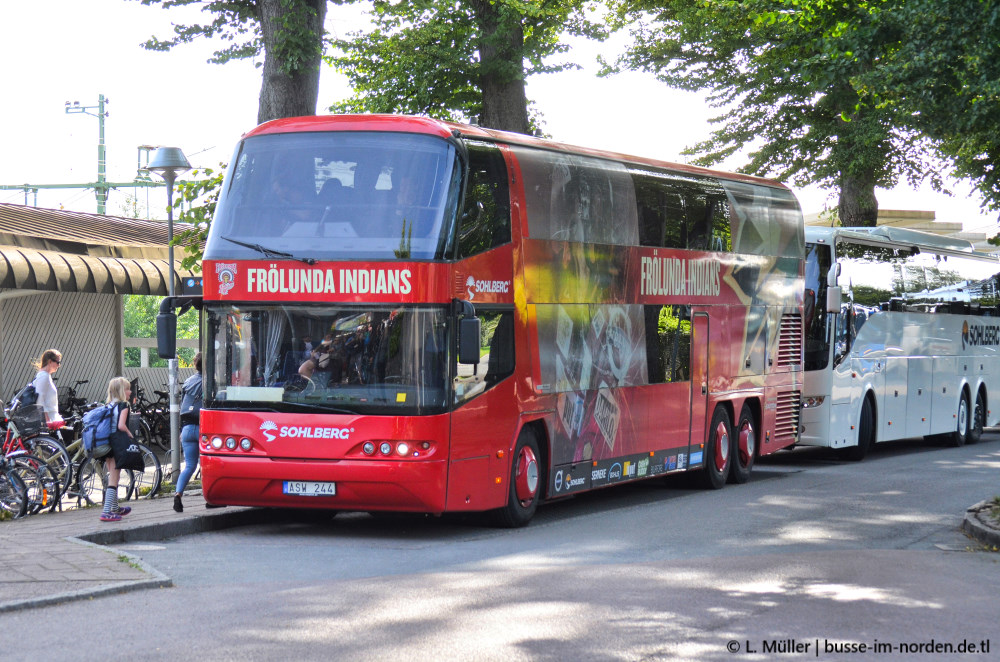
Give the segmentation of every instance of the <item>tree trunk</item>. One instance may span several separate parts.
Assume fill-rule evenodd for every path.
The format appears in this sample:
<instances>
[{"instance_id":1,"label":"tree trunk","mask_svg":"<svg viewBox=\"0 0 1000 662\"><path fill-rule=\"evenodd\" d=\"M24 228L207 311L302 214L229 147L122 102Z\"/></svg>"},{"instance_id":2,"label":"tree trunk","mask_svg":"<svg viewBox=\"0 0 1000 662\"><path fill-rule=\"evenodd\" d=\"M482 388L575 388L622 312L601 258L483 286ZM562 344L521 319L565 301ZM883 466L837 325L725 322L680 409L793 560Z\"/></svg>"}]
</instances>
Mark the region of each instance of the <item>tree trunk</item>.
<instances>
[{"instance_id":1,"label":"tree trunk","mask_svg":"<svg viewBox=\"0 0 1000 662\"><path fill-rule=\"evenodd\" d=\"M479 28L478 50L480 57L480 88L482 92L482 113L480 124L485 127L525 134L530 134L524 77L523 62L524 34L519 16L503 16L502 5L484 0L475 0L471 2Z\"/></svg>"},{"instance_id":2,"label":"tree trunk","mask_svg":"<svg viewBox=\"0 0 1000 662\"><path fill-rule=\"evenodd\" d=\"M841 174L840 191L838 204L840 224L844 227L873 227L877 226L878 204L875 194L875 178L872 173L868 172L860 175Z\"/></svg>"},{"instance_id":3,"label":"tree trunk","mask_svg":"<svg viewBox=\"0 0 1000 662\"><path fill-rule=\"evenodd\" d=\"M292 0L291 7L286 9L287 0L258 0L257 4L264 48L262 84L259 100L258 122L262 123L273 119L316 114L318 99L319 81L327 0Z\"/></svg>"}]
</instances>

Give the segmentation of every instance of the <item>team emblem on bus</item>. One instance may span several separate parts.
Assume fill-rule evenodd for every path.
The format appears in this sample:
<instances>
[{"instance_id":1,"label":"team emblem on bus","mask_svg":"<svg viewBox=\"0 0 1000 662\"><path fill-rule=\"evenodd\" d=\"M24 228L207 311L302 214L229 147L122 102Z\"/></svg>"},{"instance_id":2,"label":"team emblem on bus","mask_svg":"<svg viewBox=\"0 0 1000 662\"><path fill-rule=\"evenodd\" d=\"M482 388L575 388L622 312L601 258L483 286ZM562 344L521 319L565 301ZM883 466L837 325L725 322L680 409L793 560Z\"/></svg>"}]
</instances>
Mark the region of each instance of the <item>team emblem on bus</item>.
<instances>
[{"instance_id":1,"label":"team emblem on bus","mask_svg":"<svg viewBox=\"0 0 1000 662\"><path fill-rule=\"evenodd\" d=\"M234 286L237 272L237 264L233 263L217 263L216 266L217 277L219 282L219 295L227 295Z\"/></svg>"}]
</instances>

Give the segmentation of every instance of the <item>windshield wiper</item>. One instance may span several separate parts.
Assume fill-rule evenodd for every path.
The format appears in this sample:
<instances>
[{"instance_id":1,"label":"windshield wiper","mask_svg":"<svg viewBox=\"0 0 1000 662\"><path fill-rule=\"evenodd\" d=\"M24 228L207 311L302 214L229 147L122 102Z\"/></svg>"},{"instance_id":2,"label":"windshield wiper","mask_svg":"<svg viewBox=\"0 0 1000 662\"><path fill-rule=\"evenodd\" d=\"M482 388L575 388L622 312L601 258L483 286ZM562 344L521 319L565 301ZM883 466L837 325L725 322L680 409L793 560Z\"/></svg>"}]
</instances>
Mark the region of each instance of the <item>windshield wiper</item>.
<instances>
[{"instance_id":1,"label":"windshield wiper","mask_svg":"<svg viewBox=\"0 0 1000 662\"><path fill-rule=\"evenodd\" d=\"M268 248L259 244L248 243L225 236L221 236L221 238L237 245L254 250L270 258L285 258L300 261L310 265L315 264L315 259L307 257L298 257L290 253L276 250Z\"/></svg>"}]
</instances>

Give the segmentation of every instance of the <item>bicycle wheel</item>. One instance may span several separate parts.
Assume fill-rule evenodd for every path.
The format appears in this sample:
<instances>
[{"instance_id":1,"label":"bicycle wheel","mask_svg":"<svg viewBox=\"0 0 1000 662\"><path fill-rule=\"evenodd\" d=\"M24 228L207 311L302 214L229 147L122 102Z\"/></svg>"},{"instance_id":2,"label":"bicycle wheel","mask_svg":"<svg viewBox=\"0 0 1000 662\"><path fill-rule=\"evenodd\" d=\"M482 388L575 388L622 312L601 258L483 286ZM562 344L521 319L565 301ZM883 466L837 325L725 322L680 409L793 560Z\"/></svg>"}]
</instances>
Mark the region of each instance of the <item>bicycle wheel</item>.
<instances>
[{"instance_id":1,"label":"bicycle wheel","mask_svg":"<svg viewBox=\"0 0 1000 662\"><path fill-rule=\"evenodd\" d=\"M84 500L89 505L103 505L106 475L102 461L92 457L84 459L77 471L76 488L78 497Z\"/></svg>"},{"instance_id":2,"label":"bicycle wheel","mask_svg":"<svg viewBox=\"0 0 1000 662\"><path fill-rule=\"evenodd\" d=\"M23 440L31 454L40 458L50 467L60 483L60 493L67 493L72 483L73 474L71 458L66 448L60 441L49 435L39 435Z\"/></svg>"},{"instance_id":3,"label":"bicycle wheel","mask_svg":"<svg viewBox=\"0 0 1000 662\"><path fill-rule=\"evenodd\" d=\"M28 501L26 486L14 469L7 469L0 473L0 512L6 513L15 519L25 515Z\"/></svg>"},{"instance_id":4,"label":"bicycle wheel","mask_svg":"<svg viewBox=\"0 0 1000 662\"><path fill-rule=\"evenodd\" d=\"M157 494L160 488L162 480L162 469L158 458L154 451L149 447L145 445L137 443L143 456L145 467L143 472L135 472L135 489L134 498L151 498Z\"/></svg>"},{"instance_id":5,"label":"bicycle wheel","mask_svg":"<svg viewBox=\"0 0 1000 662\"><path fill-rule=\"evenodd\" d=\"M54 510L60 500L60 483L51 469L42 459L30 454L21 452L21 453L6 456L13 469L24 483L27 491L27 501L26 514L35 514L45 509Z\"/></svg>"}]
</instances>

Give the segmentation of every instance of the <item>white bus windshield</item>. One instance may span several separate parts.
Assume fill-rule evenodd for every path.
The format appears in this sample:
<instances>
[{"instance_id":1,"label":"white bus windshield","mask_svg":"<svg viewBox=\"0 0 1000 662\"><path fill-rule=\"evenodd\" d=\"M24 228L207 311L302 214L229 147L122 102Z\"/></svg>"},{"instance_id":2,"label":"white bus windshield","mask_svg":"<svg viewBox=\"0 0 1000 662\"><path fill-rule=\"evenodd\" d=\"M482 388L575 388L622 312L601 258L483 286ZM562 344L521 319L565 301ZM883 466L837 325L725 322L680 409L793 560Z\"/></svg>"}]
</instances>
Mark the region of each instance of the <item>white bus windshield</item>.
<instances>
[{"instance_id":1,"label":"white bus windshield","mask_svg":"<svg viewBox=\"0 0 1000 662\"><path fill-rule=\"evenodd\" d=\"M443 259L453 247L454 228L462 170L453 146L439 137L398 133L315 132L253 136L241 143L229 166L205 250L205 259L288 257L306 260L351 259Z\"/></svg>"}]
</instances>

